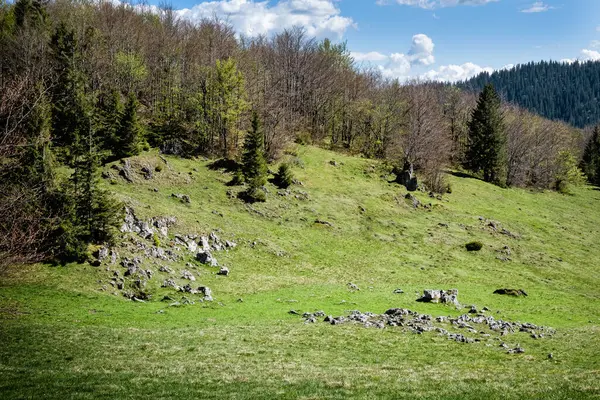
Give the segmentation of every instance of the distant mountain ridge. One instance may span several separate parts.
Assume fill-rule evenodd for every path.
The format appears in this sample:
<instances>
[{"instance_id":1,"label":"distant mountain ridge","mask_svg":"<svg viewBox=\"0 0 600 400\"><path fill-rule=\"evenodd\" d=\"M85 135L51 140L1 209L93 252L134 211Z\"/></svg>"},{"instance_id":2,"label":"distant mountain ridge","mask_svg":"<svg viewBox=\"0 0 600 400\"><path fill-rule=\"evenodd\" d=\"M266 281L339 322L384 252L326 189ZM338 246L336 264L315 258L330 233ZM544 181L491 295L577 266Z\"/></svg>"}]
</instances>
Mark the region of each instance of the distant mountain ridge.
<instances>
[{"instance_id":1,"label":"distant mountain ridge","mask_svg":"<svg viewBox=\"0 0 600 400\"><path fill-rule=\"evenodd\" d=\"M502 70L491 73L484 72L473 78L456 85L466 90L479 91L488 83L493 84L504 100L518 105L547 118L555 120L561 120L580 128L600 123L600 62L580 62L570 63L551 61L543 61L517 65L510 69Z\"/></svg>"}]
</instances>

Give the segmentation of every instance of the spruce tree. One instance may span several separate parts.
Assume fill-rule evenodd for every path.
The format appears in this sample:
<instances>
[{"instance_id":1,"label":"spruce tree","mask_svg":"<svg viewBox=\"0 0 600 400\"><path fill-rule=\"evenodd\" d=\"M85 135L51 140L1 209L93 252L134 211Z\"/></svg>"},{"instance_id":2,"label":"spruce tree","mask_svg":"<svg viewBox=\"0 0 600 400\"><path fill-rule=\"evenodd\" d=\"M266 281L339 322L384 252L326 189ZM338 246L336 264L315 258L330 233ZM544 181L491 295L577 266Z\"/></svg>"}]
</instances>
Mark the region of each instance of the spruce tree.
<instances>
[{"instance_id":1,"label":"spruce tree","mask_svg":"<svg viewBox=\"0 0 600 400\"><path fill-rule=\"evenodd\" d=\"M595 185L600 185L600 126L596 126L585 148L581 164L581 168L587 177L589 182Z\"/></svg>"},{"instance_id":2,"label":"spruce tree","mask_svg":"<svg viewBox=\"0 0 600 400\"><path fill-rule=\"evenodd\" d=\"M140 153L142 145L143 133L142 128L137 115L137 109L139 104L134 94L130 94L121 120L117 139L118 147L113 150L118 158L130 157L137 155Z\"/></svg>"},{"instance_id":3,"label":"spruce tree","mask_svg":"<svg viewBox=\"0 0 600 400\"><path fill-rule=\"evenodd\" d=\"M265 201L265 196L262 188L266 183L267 166L264 155L263 133L257 113L253 111L251 129L246 136L244 144L244 151L242 159L242 172L246 182L250 186L246 193L249 199L255 201Z\"/></svg>"},{"instance_id":4,"label":"spruce tree","mask_svg":"<svg viewBox=\"0 0 600 400\"><path fill-rule=\"evenodd\" d=\"M492 84L487 84L479 97L476 108L473 110L471 119L468 124L469 131L468 146L465 163L467 168L476 173L482 173L485 181L501 185L505 184L506 152L506 141L500 99Z\"/></svg>"}]
</instances>

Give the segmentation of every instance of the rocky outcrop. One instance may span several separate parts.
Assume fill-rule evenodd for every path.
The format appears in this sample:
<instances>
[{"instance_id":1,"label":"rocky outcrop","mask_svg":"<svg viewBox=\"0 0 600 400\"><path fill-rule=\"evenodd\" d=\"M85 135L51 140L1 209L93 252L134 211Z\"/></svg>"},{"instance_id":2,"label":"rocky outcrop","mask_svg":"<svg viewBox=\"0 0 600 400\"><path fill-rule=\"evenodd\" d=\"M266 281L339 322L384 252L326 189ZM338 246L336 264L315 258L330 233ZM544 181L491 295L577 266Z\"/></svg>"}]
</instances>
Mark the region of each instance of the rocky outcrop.
<instances>
[{"instance_id":1,"label":"rocky outcrop","mask_svg":"<svg viewBox=\"0 0 600 400\"><path fill-rule=\"evenodd\" d=\"M460 306L460 303L458 301L458 289L440 290L433 290L429 289L423 291L423 296L416 300L420 302L443 303L448 304L452 304L456 306Z\"/></svg>"}]
</instances>

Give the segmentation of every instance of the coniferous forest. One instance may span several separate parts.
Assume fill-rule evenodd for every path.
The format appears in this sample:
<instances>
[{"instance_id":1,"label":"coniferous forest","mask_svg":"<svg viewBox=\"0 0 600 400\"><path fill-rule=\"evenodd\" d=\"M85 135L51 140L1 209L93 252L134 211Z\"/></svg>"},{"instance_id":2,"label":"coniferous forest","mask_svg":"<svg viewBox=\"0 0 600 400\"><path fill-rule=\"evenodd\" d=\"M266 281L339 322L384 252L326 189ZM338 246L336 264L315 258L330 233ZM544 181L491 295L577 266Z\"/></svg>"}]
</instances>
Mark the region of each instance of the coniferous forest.
<instances>
[{"instance_id":1,"label":"coniferous forest","mask_svg":"<svg viewBox=\"0 0 600 400\"><path fill-rule=\"evenodd\" d=\"M491 74L485 72L458 85L461 88L478 92L488 83L493 84L505 101L516 104L530 111L552 120L560 120L581 128L596 124L600 121L600 62L578 62L571 63L551 61L542 61L518 65L512 68L496 71Z\"/></svg>"},{"instance_id":2,"label":"coniferous forest","mask_svg":"<svg viewBox=\"0 0 600 400\"><path fill-rule=\"evenodd\" d=\"M4 259L36 260L49 257L64 260L81 259L88 243L110 242L122 209L100 185L100 169L105 163L133 156L151 148L183 157L208 156L242 161L252 169L238 172L251 186L247 192L252 200L265 200L260 188L266 181L264 162L276 161L291 142L309 143L384 161L400 176L408 176L407 187L418 182L433 193L449 190L443 172L449 168L464 168L499 185L561 189L580 174L578 168L589 134L568 124L547 120L526 109L536 110L553 119L570 110L566 120L580 126L597 119L598 107L584 117L582 112L597 95L598 64L533 64L494 74L490 79L509 102L501 103L490 86L478 101L477 94L444 84L415 82L406 84L383 78L378 72L361 70L355 65L345 44L311 38L299 27L269 37L239 38L228 23L211 18L195 25L176 18L169 7L157 9L106 2L18 0L14 3L0 2L0 176L1 210L0 249ZM492 168L479 163L489 150L496 154ZM476 120L489 113L494 115L494 127L482 125ZM482 76L463 86L487 83L488 77ZM581 97L575 104L567 94L571 91ZM507 90L505 80L519 85ZM547 103L547 99L554 96L561 103ZM561 96L556 94L566 86L570 89ZM520 103L515 93L529 100ZM510 105L512 99L523 106Z\"/></svg>"}]
</instances>

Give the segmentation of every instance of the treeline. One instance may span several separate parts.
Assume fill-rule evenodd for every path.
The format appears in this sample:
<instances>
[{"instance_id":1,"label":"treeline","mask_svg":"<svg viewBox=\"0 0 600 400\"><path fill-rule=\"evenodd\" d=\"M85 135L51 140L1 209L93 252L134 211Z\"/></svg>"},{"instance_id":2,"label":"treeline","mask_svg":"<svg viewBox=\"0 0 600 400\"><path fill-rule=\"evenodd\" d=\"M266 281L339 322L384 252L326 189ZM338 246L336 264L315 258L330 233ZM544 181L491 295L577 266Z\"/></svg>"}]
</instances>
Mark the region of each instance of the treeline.
<instances>
[{"instance_id":1,"label":"treeline","mask_svg":"<svg viewBox=\"0 0 600 400\"><path fill-rule=\"evenodd\" d=\"M467 156L473 153L473 119L477 96L446 85L416 82L404 85L384 78L376 72L357 69L345 45L309 38L300 27L269 37L239 38L228 24L217 20L204 20L197 24L177 19L170 8L155 10L103 2L17 0L13 5L0 0L0 256L5 260L33 260L50 257L80 259L88 243L110 242L119 208L98 184L98 169L105 162L135 155L149 147L159 147L162 152L188 157L201 154L240 160L254 168L244 173L254 192L264 181L262 162L242 160L242 150L246 141L246 154L264 154L268 161L276 160L290 142L311 143L389 161L402 184L414 189L417 175L429 191L447 191L443 171L450 166L470 165ZM516 107L498 104L501 123L493 129L501 147L493 181L499 184L556 188L565 171L578 162L585 145L582 132L563 123L548 121ZM55 171L67 167L69 178ZM486 174L479 166L472 166L474 173ZM260 146L258 153L251 146Z\"/></svg>"},{"instance_id":2,"label":"treeline","mask_svg":"<svg viewBox=\"0 0 600 400\"><path fill-rule=\"evenodd\" d=\"M550 61L542 61L518 65L509 69L496 71L491 74L486 72L458 85L459 87L476 92L480 92L487 83L492 83L505 100L552 120L561 120L580 128L597 124L600 120L600 62L578 62L570 63Z\"/></svg>"}]
</instances>

